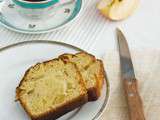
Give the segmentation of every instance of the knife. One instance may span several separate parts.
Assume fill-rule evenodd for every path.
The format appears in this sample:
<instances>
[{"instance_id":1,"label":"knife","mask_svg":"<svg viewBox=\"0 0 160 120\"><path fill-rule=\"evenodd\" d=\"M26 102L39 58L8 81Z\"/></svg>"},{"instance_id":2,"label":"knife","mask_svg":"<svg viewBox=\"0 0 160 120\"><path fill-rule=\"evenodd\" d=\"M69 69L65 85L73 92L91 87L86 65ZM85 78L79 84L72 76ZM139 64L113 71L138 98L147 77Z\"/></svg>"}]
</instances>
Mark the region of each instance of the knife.
<instances>
[{"instance_id":1,"label":"knife","mask_svg":"<svg viewBox=\"0 0 160 120\"><path fill-rule=\"evenodd\" d=\"M125 37L121 31L121 30L117 28L116 30L118 42L119 50L120 61L121 71L121 79L123 80L123 84L125 92L126 98L128 104L128 108L129 112L130 120L145 120L145 118L143 108L142 101L138 91L138 85L137 80L135 76L134 70L132 62L131 57L128 46L127 41Z\"/></svg>"}]
</instances>

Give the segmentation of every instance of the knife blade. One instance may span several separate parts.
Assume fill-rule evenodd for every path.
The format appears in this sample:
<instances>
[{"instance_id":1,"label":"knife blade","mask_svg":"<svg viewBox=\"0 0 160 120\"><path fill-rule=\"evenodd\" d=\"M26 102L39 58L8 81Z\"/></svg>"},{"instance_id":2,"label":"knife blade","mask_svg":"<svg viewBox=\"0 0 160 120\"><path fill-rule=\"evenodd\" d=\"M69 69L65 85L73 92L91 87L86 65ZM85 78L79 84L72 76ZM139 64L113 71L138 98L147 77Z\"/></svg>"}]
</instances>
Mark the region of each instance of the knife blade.
<instances>
[{"instance_id":1,"label":"knife blade","mask_svg":"<svg viewBox=\"0 0 160 120\"><path fill-rule=\"evenodd\" d=\"M126 38L125 37L121 31L121 30L117 28L116 30L117 34L118 43L119 49L120 62L121 70L121 78L123 81L124 91L125 89L126 98L128 105L130 120L145 120L143 108L142 101L138 91L138 86L137 79L136 79L133 66L129 49Z\"/></svg>"}]
</instances>

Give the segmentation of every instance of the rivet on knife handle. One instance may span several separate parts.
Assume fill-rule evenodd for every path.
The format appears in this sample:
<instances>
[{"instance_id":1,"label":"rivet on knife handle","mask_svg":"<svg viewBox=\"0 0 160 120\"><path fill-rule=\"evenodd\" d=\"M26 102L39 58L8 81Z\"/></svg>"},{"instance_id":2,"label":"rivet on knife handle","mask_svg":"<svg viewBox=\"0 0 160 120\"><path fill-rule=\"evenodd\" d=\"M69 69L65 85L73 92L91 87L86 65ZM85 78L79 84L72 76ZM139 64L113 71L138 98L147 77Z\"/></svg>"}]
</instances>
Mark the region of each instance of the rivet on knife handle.
<instances>
[{"instance_id":1,"label":"rivet on knife handle","mask_svg":"<svg viewBox=\"0 0 160 120\"><path fill-rule=\"evenodd\" d=\"M126 79L122 81L124 81L124 88L126 96L127 101L128 103L130 116L130 120L145 120L143 109L142 101L138 92L138 88L137 81L136 79L132 81Z\"/></svg>"}]
</instances>

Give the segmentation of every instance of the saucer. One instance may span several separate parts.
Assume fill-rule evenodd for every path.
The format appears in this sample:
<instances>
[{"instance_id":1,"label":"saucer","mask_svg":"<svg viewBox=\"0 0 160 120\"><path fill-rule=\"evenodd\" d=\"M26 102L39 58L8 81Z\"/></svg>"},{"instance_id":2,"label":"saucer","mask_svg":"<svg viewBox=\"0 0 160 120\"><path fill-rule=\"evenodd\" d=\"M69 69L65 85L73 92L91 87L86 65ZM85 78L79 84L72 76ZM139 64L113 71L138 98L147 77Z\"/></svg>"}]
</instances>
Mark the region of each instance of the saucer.
<instances>
[{"instance_id":1,"label":"saucer","mask_svg":"<svg viewBox=\"0 0 160 120\"><path fill-rule=\"evenodd\" d=\"M61 28L67 25L72 22L77 18L80 13L82 6L82 0L71 0L71 2L66 3L59 6L54 9L52 16L48 16L38 20L34 19L28 18L20 14L16 9L16 7L12 0L0 0L0 21L3 26L9 29L17 32L34 34L45 33L53 31Z\"/></svg>"}]
</instances>

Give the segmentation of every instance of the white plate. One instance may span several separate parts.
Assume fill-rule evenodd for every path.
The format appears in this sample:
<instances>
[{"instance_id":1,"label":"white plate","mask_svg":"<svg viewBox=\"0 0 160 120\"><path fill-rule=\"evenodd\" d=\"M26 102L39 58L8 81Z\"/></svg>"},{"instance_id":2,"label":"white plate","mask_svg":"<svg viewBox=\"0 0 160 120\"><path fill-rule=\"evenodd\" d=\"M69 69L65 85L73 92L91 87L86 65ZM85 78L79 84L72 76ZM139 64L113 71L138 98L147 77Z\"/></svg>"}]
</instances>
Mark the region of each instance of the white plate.
<instances>
[{"instance_id":1,"label":"white plate","mask_svg":"<svg viewBox=\"0 0 160 120\"><path fill-rule=\"evenodd\" d=\"M18 85L26 70L32 65L36 64L37 62L41 62L47 60L52 59L63 53L75 53L83 50L76 47L63 43L52 41L29 41L25 42L19 43L0 49L0 116L1 120L26 120L30 119L28 117L18 102L15 102L15 89L17 85ZM97 101L88 103L77 109L65 115L58 119L59 120L93 120L98 119L104 110L106 106L108 101L109 91L109 84L107 80L107 78L104 83L101 97Z\"/></svg>"},{"instance_id":2,"label":"white plate","mask_svg":"<svg viewBox=\"0 0 160 120\"><path fill-rule=\"evenodd\" d=\"M76 0L67 4L62 5L59 7L58 7L53 11L54 15L48 17L42 18L44 19L36 20L30 19L21 15L17 10L14 3L13 4L12 0L0 0L0 23L7 28L14 31L24 33L34 34L45 33L53 31L61 28L64 27L75 20L79 15L81 11L82 7L82 0Z\"/></svg>"}]
</instances>

